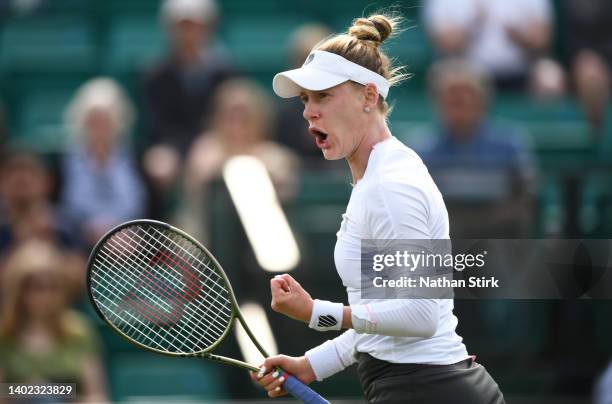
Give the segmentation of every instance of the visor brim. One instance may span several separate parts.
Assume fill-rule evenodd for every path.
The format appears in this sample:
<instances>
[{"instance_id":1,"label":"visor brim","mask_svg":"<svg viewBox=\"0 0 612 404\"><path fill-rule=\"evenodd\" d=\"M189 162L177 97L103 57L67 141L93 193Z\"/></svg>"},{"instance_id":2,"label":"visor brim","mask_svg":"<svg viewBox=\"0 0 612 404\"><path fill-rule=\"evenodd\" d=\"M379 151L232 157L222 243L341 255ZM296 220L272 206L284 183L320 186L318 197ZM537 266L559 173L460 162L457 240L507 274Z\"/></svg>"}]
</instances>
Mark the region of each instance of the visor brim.
<instances>
[{"instance_id":1,"label":"visor brim","mask_svg":"<svg viewBox=\"0 0 612 404\"><path fill-rule=\"evenodd\" d=\"M283 98L289 98L298 96L303 89L314 91L321 91L333 87L349 80L344 76L339 75L325 71L311 68L305 66L300 68L279 73L273 78L273 89L276 94Z\"/></svg>"}]
</instances>

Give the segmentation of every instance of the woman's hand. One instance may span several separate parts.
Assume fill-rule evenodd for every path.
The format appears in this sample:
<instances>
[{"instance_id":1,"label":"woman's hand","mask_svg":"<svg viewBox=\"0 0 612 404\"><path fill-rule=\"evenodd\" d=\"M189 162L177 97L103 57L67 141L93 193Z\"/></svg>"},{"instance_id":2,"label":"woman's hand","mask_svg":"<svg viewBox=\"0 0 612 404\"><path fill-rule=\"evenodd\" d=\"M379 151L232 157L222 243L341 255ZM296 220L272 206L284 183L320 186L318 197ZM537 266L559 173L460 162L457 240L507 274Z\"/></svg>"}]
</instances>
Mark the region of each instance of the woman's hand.
<instances>
[{"instance_id":1,"label":"woman's hand","mask_svg":"<svg viewBox=\"0 0 612 404\"><path fill-rule=\"evenodd\" d=\"M251 378L262 386L267 392L269 397L278 397L286 395L287 393L282 386L287 377L277 370L278 366L304 383L308 384L317 379L308 359L304 356L300 357L293 357L282 355L278 355L266 359L259 373L251 372Z\"/></svg>"},{"instance_id":2,"label":"woman's hand","mask_svg":"<svg viewBox=\"0 0 612 404\"><path fill-rule=\"evenodd\" d=\"M303 289L299 283L288 274L276 275L271 281L271 296L272 294L271 308L275 311L294 319L309 323L314 302L309 293Z\"/></svg>"}]
</instances>

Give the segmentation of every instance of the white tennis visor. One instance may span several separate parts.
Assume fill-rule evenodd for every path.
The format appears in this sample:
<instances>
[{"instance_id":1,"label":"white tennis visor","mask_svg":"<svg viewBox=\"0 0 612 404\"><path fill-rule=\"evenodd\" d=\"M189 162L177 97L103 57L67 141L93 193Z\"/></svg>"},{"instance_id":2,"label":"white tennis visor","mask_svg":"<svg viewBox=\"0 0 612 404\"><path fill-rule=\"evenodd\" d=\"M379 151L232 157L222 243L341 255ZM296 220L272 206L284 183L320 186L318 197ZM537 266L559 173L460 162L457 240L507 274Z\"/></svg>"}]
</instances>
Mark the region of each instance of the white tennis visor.
<instances>
[{"instance_id":1,"label":"white tennis visor","mask_svg":"<svg viewBox=\"0 0 612 404\"><path fill-rule=\"evenodd\" d=\"M279 97L288 98L298 96L302 90L319 91L330 88L350 80L365 85L372 83L377 87L378 92L383 98L387 97L390 85L388 81L382 76L358 64L352 62L337 54L325 51L316 50L311 52L304 63L300 68L283 72L276 74L273 80L273 90Z\"/></svg>"}]
</instances>

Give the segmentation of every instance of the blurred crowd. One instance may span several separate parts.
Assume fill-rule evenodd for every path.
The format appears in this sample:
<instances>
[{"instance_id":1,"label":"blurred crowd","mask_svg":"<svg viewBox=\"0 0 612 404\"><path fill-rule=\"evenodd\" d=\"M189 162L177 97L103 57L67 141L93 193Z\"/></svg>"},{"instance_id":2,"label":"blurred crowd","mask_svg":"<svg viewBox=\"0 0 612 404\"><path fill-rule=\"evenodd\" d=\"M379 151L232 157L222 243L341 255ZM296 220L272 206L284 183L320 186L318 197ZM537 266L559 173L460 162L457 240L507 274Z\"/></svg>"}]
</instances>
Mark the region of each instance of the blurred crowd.
<instances>
[{"instance_id":1,"label":"blurred crowd","mask_svg":"<svg viewBox=\"0 0 612 404\"><path fill-rule=\"evenodd\" d=\"M211 193L221 177L225 161L236 155L252 155L263 162L282 202L289 203L297 196L302 173L344 176L344 164L324 161L308 134L299 99L276 102L265 87L239 69L215 34L224 21L214 0L164 0L159 4L160 21L168 37L168 51L140 74L134 96L114 77L90 77L76 90L63 115L68 142L60 156L39 155L26 145L15 145L8 130L6 108L0 106L0 381L29 382L76 382L81 400L104 401L110 397L102 363L103 348L90 319L74 308L85 306L85 262L90 249L105 232L123 221L144 217L172 222L200 239L206 246L210 241ZM530 133L519 123L495 119L492 106L497 96L518 95L545 104L570 97L577 102L594 149L592 161L605 166L612 154L612 128L609 115L612 57L612 3L607 0L447 0L423 0L419 24L427 34L435 56L426 73L427 92L435 117L411 146L419 152L448 203L452 238L582 237L589 233L578 229L611 228L597 212L612 194L609 166L599 175L577 181L571 176L559 187L546 187ZM332 31L318 22L298 27L291 36L290 68L300 66L311 48ZM597 386L597 403L612 403L612 384L609 371ZM586 371L591 381L576 393L586 395L606 358L597 358ZM44 8L45 0L27 2L30 11ZM401 116L404 105L396 103L392 116ZM8 11L11 2L0 1L0 13ZM563 21L563 32L555 32L556 21ZM572 227L568 214L584 225ZM553 201L542 208L541 198ZM535 222L544 222L543 228L535 229ZM559 205L572 212L559 213Z\"/></svg>"}]
</instances>

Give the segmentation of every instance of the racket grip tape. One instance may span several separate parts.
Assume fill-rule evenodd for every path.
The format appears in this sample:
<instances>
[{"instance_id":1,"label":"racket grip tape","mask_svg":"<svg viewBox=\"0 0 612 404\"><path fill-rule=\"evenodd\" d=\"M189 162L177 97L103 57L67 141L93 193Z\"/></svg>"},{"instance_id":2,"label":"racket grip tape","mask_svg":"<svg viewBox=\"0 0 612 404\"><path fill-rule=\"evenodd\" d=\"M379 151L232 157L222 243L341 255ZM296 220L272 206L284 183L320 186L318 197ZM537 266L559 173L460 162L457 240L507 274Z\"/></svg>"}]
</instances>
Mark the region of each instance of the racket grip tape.
<instances>
[{"instance_id":1,"label":"racket grip tape","mask_svg":"<svg viewBox=\"0 0 612 404\"><path fill-rule=\"evenodd\" d=\"M283 387L289 394L307 404L330 404L330 403L313 390L299 380L293 376L283 371L285 377L285 381Z\"/></svg>"}]
</instances>

